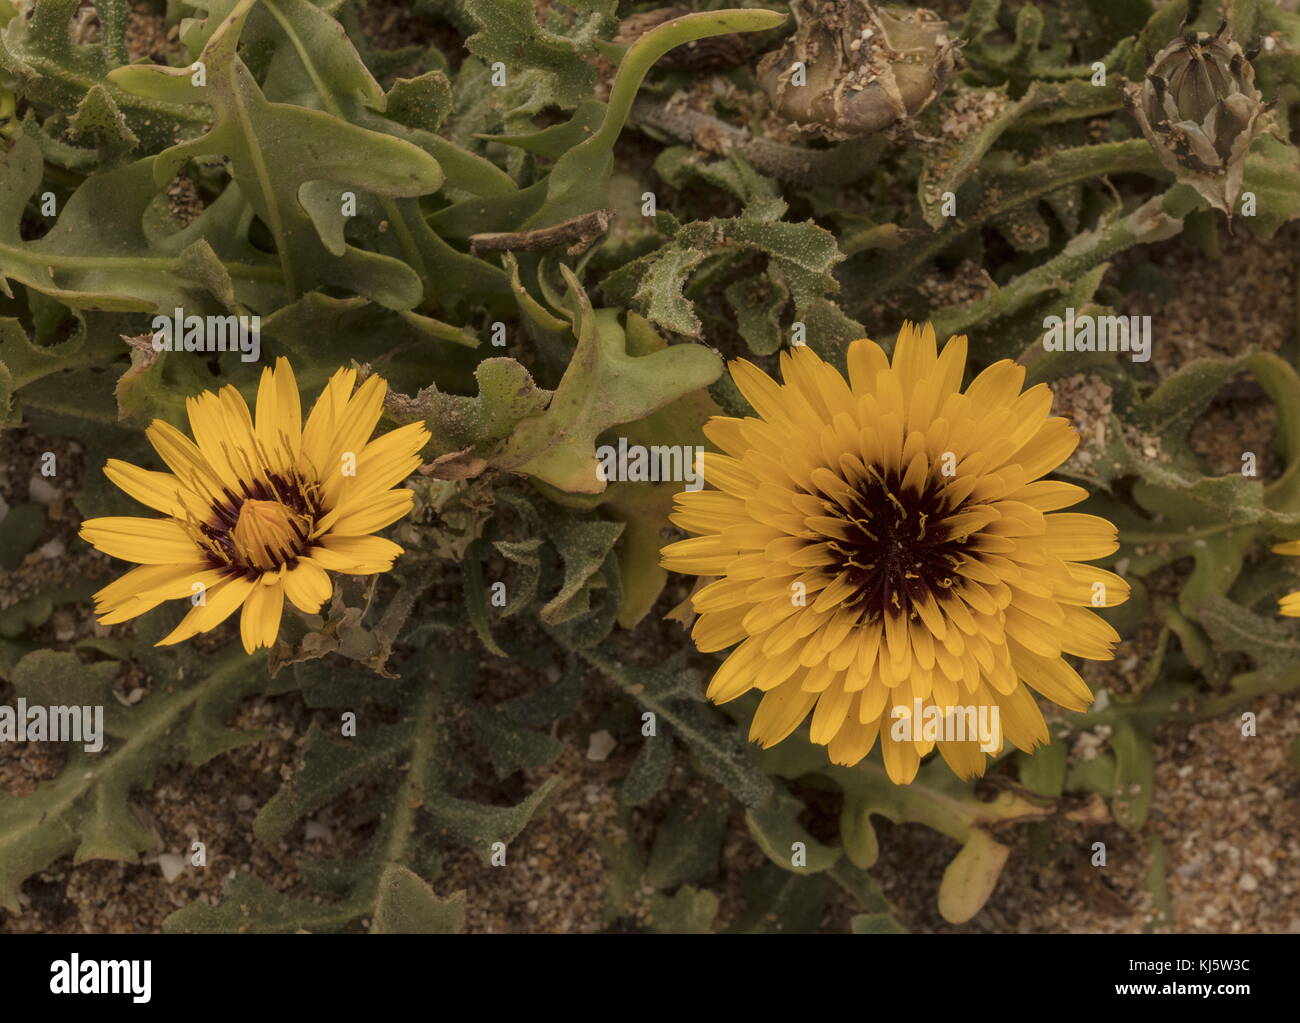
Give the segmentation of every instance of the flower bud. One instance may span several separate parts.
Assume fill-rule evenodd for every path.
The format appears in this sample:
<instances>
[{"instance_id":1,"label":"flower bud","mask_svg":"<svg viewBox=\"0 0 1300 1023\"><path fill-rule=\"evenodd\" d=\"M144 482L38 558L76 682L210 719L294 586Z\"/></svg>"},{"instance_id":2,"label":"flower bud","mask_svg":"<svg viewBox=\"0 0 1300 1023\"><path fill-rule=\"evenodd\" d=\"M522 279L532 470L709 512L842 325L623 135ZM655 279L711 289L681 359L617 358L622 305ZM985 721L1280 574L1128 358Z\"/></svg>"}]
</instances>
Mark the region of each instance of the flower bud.
<instances>
[{"instance_id":1,"label":"flower bud","mask_svg":"<svg viewBox=\"0 0 1300 1023\"><path fill-rule=\"evenodd\" d=\"M1241 187L1247 153L1256 138L1273 126L1270 104L1265 104L1254 82L1254 70L1249 59L1231 35L1225 20L1214 33L1189 32L1170 43L1154 58L1142 84L1130 83L1124 90L1128 106L1163 165L1230 217Z\"/></svg>"},{"instance_id":2,"label":"flower bud","mask_svg":"<svg viewBox=\"0 0 1300 1023\"><path fill-rule=\"evenodd\" d=\"M926 108L942 91L947 80L957 66L960 43L949 40L944 22L931 11L881 7L868 0L794 0L791 5L800 25L780 49L766 55L758 65L758 81L777 112L800 125L818 129L827 138L837 140L874 133L905 123Z\"/></svg>"}]
</instances>

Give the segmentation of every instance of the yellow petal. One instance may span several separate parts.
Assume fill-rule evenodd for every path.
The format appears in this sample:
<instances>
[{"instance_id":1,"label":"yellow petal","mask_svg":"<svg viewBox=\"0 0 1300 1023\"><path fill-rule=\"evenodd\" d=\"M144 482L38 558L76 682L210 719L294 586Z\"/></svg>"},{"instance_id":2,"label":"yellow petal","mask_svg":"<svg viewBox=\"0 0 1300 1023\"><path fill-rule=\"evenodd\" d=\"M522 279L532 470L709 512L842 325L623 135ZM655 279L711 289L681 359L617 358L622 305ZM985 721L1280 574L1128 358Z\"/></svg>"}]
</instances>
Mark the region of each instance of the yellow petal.
<instances>
[{"instance_id":1,"label":"yellow petal","mask_svg":"<svg viewBox=\"0 0 1300 1023\"><path fill-rule=\"evenodd\" d=\"M796 677L765 694L762 699L751 723L749 735L751 741L757 741L766 749L788 737L803 720L818 699L818 694L806 692L800 687L800 679Z\"/></svg>"},{"instance_id":2,"label":"yellow petal","mask_svg":"<svg viewBox=\"0 0 1300 1023\"><path fill-rule=\"evenodd\" d=\"M984 775L987 759L978 742L968 741L958 741L950 742L940 741L937 745L941 756L956 776L964 780Z\"/></svg>"},{"instance_id":3,"label":"yellow petal","mask_svg":"<svg viewBox=\"0 0 1300 1023\"><path fill-rule=\"evenodd\" d=\"M411 475L421 462L419 453L431 436L422 422L416 422L396 429L369 443L363 448L354 465L345 466L341 459L321 483L325 506L345 514L361 504L392 488ZM354 475L344 475L344 468L352 469Z\"/></svg>"},{"instance_id":4,"label":"yellow petal","mask_svg":"<svg viewBox=\"0 0 1300 1023\"><path fill-rule=\"evenodd\" d=\"M846 358L850 382L853 392L860 395L869 393L874 387L879 374L889 368L889 361L880 345L868 339L859 339L850 344Z\"/></svg>"},{"instance_id":5,"label":"yellow petal","mask_svg":"<svg viewBox=\"0 0 1300 1023\"><path fill-rule=\"evenodd\" d=\"M203 560L202 552L187 530L175 519L152 519L124 516L89 519L82 523L79 535L99 550L111 556L140 564L158 565L179 563L188 564Z\"/></svg>"},{"instance_id":6,"label":"yellow petal","mask_svg":"<svg viewBox=\"0 0 1300 1023\"><path fill-rule=\"evenodd\" d=\"M146 430L146 436L164 462L178 478L193 490L213 500L221 500L227 487L195 443L169 423L162 420L154 420Z\"/></svg>"},{"instance_id":7,"label":"yellow petal","mask_svg":"<svg viewBox=\"0 0 1300 1023\"><path fill-rule=\"evenodd\" d=\"M104 475L129 496L155 510L172 517L184 519L190 514L184 499L187 489L174 474L147 470L117 459L107 459L104 468Z\"/></svg>"},{"instance_id":8,"label":"yellow petal","mask_svg":"<svg viewBox=\"0 0 1300 1023\"><path fill-rule=\"evenodd\" d=\"M175 629L155 645L160 646L177 644L199 633L212 630L225 621L254 589L255 582L242 577L227 580L207 590L203 604L193 606Z\"/></svg>"},{"instance_id":9,"label":"yellow petal","mask_svg":"<svg viewBox=\"0 0 1300 1023\"><path fill-rule=\"evenodd\" d=\"M384 538L373 536L342 536L328 535L318 540L318 546L311 551L309 557L322 568L349 574L372 574L390 569L395 558L404 552L398 544Z\"/></svg>"},{"instance_id":10,"label":"yellow petal","mask_svg":"<svg viewBox=\"0 0 1300 1023\"><path fill-rule=\"evenodd\" d=\"M285 594L296 607L308 614L315 614L319 612L323 604L330 599L333 591L333 585L327 573L312 559L300 558L294 568L288 570L284 575L284 584Z\"/></svg>"},{"instance_id":11,"label":"yellow petal","mask_svg":"<svg viewBox=\"0 0 1300 1023\"><path fill-rule=\"evenodd\" d=\"M321 518L316 525L316 537L325 532L336 535L359 536L377 532L409 513L414 503L414 491L402 488L383 492L362 503L350 507L341 513L331 512Z\"/></svg>"},{"instance_id":12,"label":"yellow petal","mask_svg":"<svg viewBox=\"0 0 1300 1023\"><path fill-rule=\"evenodd\" d=\"M1044 516L1047 530L1043 545L1048 553L1067 561L1087 561L1109 556L1119 548L1117 528L1106 519L1090 514L1062 512Z\"/></svg>"},{"instance_id":13,"label":"yellow petal","mask_svg":"<svg viewBox=\"0 0 1300 1023\"><path fill-rule=\"evenodd\" d=\"M259 648L272 646L277 639L283 607L284 588L280 583L254 586L244 602L240 625L241 637L245 651L250 654Z\"/></svg>"},{"instance_id":14,"label":"yellow petal","mask_svg":"<svg viewBox=\"0 0 1300 1023\"><path fill-rule=\"evenodd\" d=\"M904 724L904 720L891 717L884 721L880 734L884 764L890 778L895 784L904 785L913 782L919 768L920 758L914 742L906 739L894 739L896 725L900 730L899 734L906 734L906 729L916 727L909 721ZM907 711L911 713L912 708L908 706Z\"/></svg>"},{"instance_id":15,"label":"yellow petal","mask_svg":"<svg viewBox=\"0 0 1300 1023\"><path fill-rule=\"evenodd\" d=\"M287 359L278 357L273 367L264 369L259 384L256 406L255 432L263 451L274 460L276 467L283 471L296 461L301 447L302 427L301 403L295 376Z\"/></svg>"},{"instance_id":16,"label":"yellow petal","mask_svg":"<svg viewBox=\"0 0 1300 1023\"><path fill-rule=\"evenodd\" d=\"M329 472L338 422L345 409L356 379L356 370L350 368L339 370L332 375L310 412L303 430L302 447L302 457L312 469L318 478L324 479Z\"/></svg>"}]
</instances>

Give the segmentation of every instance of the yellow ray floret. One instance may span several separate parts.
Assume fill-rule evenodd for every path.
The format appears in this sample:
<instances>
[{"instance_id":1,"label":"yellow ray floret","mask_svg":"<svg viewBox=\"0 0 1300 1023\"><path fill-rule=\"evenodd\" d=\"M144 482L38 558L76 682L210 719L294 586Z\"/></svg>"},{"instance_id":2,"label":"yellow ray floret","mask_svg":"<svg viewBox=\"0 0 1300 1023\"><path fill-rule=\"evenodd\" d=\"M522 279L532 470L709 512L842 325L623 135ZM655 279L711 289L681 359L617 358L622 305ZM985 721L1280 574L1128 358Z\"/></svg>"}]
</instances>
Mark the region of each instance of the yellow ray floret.
<instances>
[{"instance_id":1,"label":"yellow ray floret","mask_svg":"<svg viewBox=\"0 0 1300 1023\"><path fill-rule=\"evenodd\" d=\"M1279 614L1290 617L1300 617L1300 590L1286 595L1279 600ZM1273 552L1292 556L1300 555L1300 540L1292 540L1276 544L1272 548Z\"/></svg>"},{"instance_id":2,"label":"yellow ray floret","mask_svg":"<svg viewBox=\"0 0 1300 1023\"><path fill-rule=\"evenodd\" d=\"M332 377L304 423L296 380L288 362L282 358L260 378L255 417L232 385L186 400L192 439L165 421L156 420L145 432L169 472L147 470L113 459L104 466L107 477L124 491L166 518L108 517L84 521L80 535L100 551L138 566L94 594L100 623L115 625L147 612L166 600L187 599L192 606L182 621L159 645L177 643L222 624L238 608L242 642L248 653L276 642L285 599L304 612L317 613L334 589L327 572L363 575L387 571L403 548L374 534L403 516L412 508L413 492L398 485L418 466L429 433L415 422L370 441L381 414L387 384L373 375L355 389L356 370L340 370Z\"/></svg>"},{"instance_id":3,"label":"yellow ray floret","mask_svg":"<svg viewBox=\"0 0 1300 1023\"><path fill-rule=\"evenodd\" d=\"M1093 700L1089 688L1063 655L1109 660L1119 636L1093 609L1123 603L1130 589L1118 575L1085 563L1117 550L1116 527L1098 516L1062 511L1088 496L1080 486L1041 478L1071 456L1079 438L1066 419L1051 417L1052 391L1043 383L1023 391L1025 368L1006 360L985 369L962 391L967 338L953 337L939 353L933 328L904 324L891 358L872 340L856 340L847 351L848 380L805 346L781 355L781 383L743 359L730 364L732 378L759 416L712 419L704 431L718 450L704 455L704 479L713 489L678 494L672 522L694 536L664 547L661 563L672 571L717 578L694 593L694 641L703 652L732 649L709 684L708 697L722 703L755 689L763 693L749 736L766 747L782 741L811 716L810 735L838 764L856 764L880 741L886 770L897 784L911 782L923 757L936 749L961 777L977 776L1006 740L1026 752L1048 741L1047 728L1030 689L1071 710L1081 710Z\"/></svg>"}]
</instances>

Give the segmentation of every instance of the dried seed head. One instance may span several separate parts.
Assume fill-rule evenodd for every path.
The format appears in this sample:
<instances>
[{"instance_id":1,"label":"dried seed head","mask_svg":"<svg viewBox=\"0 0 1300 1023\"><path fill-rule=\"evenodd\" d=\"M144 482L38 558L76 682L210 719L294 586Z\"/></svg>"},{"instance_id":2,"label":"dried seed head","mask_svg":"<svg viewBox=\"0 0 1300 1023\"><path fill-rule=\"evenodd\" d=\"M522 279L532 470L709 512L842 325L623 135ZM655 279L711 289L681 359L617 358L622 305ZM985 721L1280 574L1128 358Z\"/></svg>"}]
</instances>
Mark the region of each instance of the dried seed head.
<instances>
[{"instance_id":1,"label":"dried seed head","mask_svg":"<svg viewBox=\"0 0 1300 1023\"><path fill-rule=\"evenodd\" d=\"M1240 191L1246 156L1254 140L1272 127L1272 118L1254 82L1254 70L1248 56L1232 38L1225 20L1214 34L1190 32L1176 39L1153 58L1143 83L1126 86L1126 98L1133 115L1163 164L1183 181L1193 186L1207 201L1230 216Z\"/></svg>"},{"instance_id":2,"label":"dried seed head","mask_svg":"<svg viewBox=\"0 0 1300 1023\"><path fill-rule=\"evenodd\" d=\"M958 63L960 43L949 40L944 22L930 10L881 7L867 0L793 0L800 26L781 48L766 55L758 65L758 81L778 113L799 124L820 130L828 138L836 140L865 135L903 125L927 107L941 92Z\"/></svg>"}]
</instances>

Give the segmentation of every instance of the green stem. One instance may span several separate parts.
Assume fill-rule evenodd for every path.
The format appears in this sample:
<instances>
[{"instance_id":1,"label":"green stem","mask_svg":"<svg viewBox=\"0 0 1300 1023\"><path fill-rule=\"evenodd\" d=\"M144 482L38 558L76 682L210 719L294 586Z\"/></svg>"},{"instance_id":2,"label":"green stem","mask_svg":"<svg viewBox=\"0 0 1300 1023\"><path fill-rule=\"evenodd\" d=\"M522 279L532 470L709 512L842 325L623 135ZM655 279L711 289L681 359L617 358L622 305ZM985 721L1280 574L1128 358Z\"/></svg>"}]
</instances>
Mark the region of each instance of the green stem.
<instances>
[{"instance_id":1,"label":"green stem","mask_svg":"<svg viewBox=\"0 0 1300 1023\"><path fill-rule=\"evenodd\" d=\"M171 272L176 265L178 260L165 257L131 257L79 256L35 251L22 247L0 243L0 254L12 257L16 263L33 262L52 268L95 270L118 269L153 269ZM280 282L282 278L280 271L271 266L259 266L232 262L223 264L232 277L258 281Z\"/></svg>"},{"instance_id":2,"label":"green stem","mask_svg":"<svg viewBox=\"0 0 1300 1023\"><path fill-rule=\"evenodd\" d=\"M1069 185L1110 174L1139 173L1158 178L1168 175L1145 138L1058 151L1047 157L1008 172L994 174L988 180L978 177L971 183L982 191L984 202L967 218L953 218L952 223L918 240L871 261L854 283L863 293L873 298L915 280L920 268L944 250L966 238L986 223Z\"/></svg>"},{"instance_id":3,"label":"green stem","mask_svg":"<svg viewBox=\"0 0 1300 1023\"><path fill-rule=\"evenodd\" d=\"M665 22L644 35L626 51L619 66L600 127L586 140L568 151L556 163L547 180L547 198L544 206L524 223L525 229L557 223L590 211L603 203L613 163L613 146L628 120L637 92L654 62L674 47L693 41L718 35L771 29L783 23L787 16L771 11L759 9L693 13Z\"/></svg>"},{"instance_id":4,"label":"green stem","mask_svg":"<svg viewBox=\"0 0 1300 1023\"><path fill-rule=\"evenodd\" d=\"M974 303L949 307L936 313L933 318L937 336L946 337L964 333L974 325L996 317L1014 314L1039 295L1062 290L1063 282L1073 281L1112 255L1135 244L1162 240L1177 234L1183 225L1179 215L1168 213L1169 206L1174 204L1176 214L1182 207L1170 201L1171 197L1183 198L1180 191L1172 189L1125 216L1116 216L1103 226L1076 236L1059 254Z\"/></svg>"}]
</instances>

